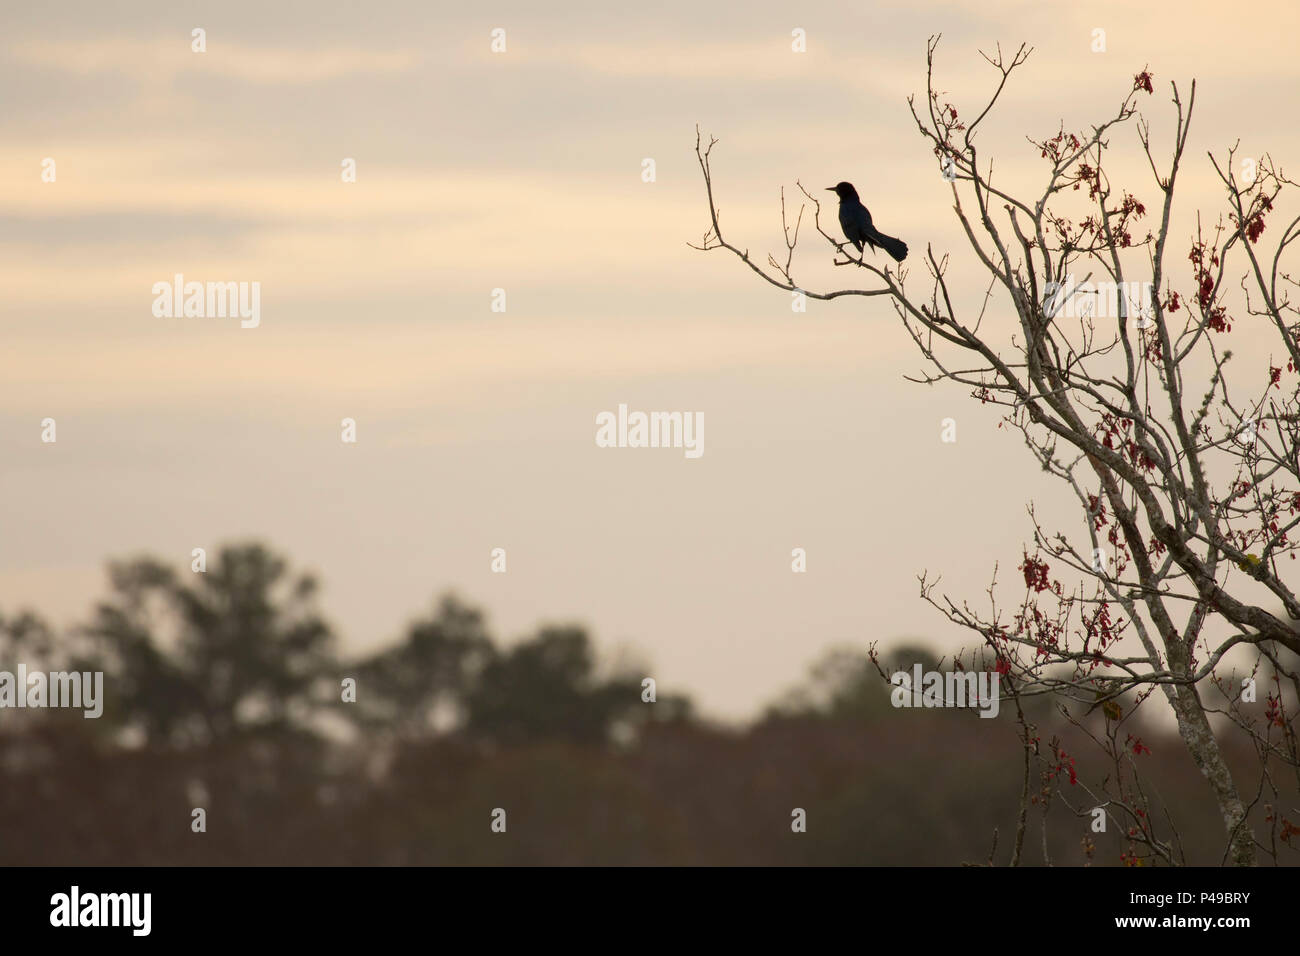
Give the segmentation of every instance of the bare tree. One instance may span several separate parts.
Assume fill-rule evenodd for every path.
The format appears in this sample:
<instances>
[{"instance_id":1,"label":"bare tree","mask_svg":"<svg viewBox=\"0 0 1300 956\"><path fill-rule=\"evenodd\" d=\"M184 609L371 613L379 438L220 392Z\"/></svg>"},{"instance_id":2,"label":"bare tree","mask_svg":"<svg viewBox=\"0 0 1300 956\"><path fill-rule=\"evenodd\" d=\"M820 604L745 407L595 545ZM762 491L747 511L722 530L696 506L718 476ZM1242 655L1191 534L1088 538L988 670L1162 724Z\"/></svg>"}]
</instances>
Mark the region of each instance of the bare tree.
<instances>
[{"instance_id":1,"label":"bare tree","mask_svg":"<svg viewBox=\"0 0 1300 956\"><path fill-rule=\"evenodd\" d=\"M921 595L953 621L977 633L1020 712L1022 699L1042 694L1102 707L1106 732L1093 736L1116 762L1111 811L1126 818L1134 851L1130 862L1180 860L1174 842L1157 836L1138 783L1124 787L1124 766L1144 751L1140 738L1117 739L1121 724L1158 688L1173 709L1182 741L1213 791L1225 828L1224 860L1243 866L1290 845L1300 830L1275 805L1286 777L1300 783L1293 692L1300 692L1300 600L1284 577L1300 543L1300 399L1300 322L1285 254L1300 235L1300 217L1289 221L1269 255L1259 243L1281 194L1295 187L1269 159L1239 162L1234 148L1205 167L1221 180L1228 206L1210 230L1198 226L1189 243L1190 285L1177 292L1167 264L1175 188L1186 150L1196 91L1170 84L1176 125L1168 156L1160 159L1137 103L1154 89L1148 70L1138 73L1114 115L1089 130L1028 140L1046 163L1041 189L995 181L992 162L977 148L976 133L1031 50L982 55L997 73L996 90L968 123L933 83L937 36L927 44L927 95L909 99L912 117L951 194L954 214L991 283L982 299L969 304L948 288L949 255L925 248L926 293L909 290L907 269L865 260L823 227L819 200L805 190L796 216L780 200L786 251L761 263L723 237L710 159L717 140L696 138L696 151L709 200L710 227L698 249L730 251L769 284L817 299L884 296L927 363L915 382L957 382L981 403L999 406L1039 468L1053 475L1078 507L1081 531L1043 529L1030 506L1033 540L1019 566L1026 586L1013 607L1003 608L993 586L981 610L937 592L935 580L921 573ZM869 278L866 287L811 292L794 278L795 255L809 206L814 230L833 248L834 262ZM1130 130L1148 163L1160 204L1152 211L1105 171L1112 140ZM1219 736L1236 726L1249 735L1260 758L1255 781L1234 778L1210 718L1217 714ZM1262 330L1273 337L1271 359L1235 363L1227 344L1236 323L1248 324L1255 352ZM1026 804L1031 755L1060 777L1069 755L1049 753L1026 724ZM1232 650L1252 671L1227 678L1225 656ZM1100 309L1083 305L1094 279L1103 293ZM1023 802L1013 860L1018 862L1026 822ZM1264 686L1257 703L1251 703L1254 680Z\"/></svg>"}]
</instances>

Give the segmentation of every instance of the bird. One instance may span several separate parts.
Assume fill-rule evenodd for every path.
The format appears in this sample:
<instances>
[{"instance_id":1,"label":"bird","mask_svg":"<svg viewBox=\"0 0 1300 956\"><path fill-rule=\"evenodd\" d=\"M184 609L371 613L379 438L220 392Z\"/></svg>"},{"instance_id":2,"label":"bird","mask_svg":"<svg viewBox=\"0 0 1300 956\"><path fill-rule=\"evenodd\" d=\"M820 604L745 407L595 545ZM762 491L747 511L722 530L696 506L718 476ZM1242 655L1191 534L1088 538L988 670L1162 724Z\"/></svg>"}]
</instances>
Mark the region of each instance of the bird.
<instances>
[{"instance_id":1,"label":"bird","mask_svg":"<svg viewBox=\"0 0 1300 956\"><path fill-rule=\"evenodd\" d=\"M839 221L846 237L862 254L865 243L874 250L879 246L898 262L902 262L908 254L908 247L903 241L883 234L873 226L871 214L862 203L853 185L843 181L832 187L827 187L828 191L835 192L839 199Z\"/></svg>"},{"instance_id":2,"label":"bird","mask_svg":"<svg viewBox=\"0 0 1300 956\"><path fill-rule=\"evenodd\" d=\"M1086 710L1084 716L1091 714L1099 705L1109 720L1118 721L1122 715L1123 711L1121 706L1115 698L1122 690L1124 686L1123 681L1116 679L1100 679L1094 692L1094 700L1090 707Z\"/></svg>"}]
</instances>

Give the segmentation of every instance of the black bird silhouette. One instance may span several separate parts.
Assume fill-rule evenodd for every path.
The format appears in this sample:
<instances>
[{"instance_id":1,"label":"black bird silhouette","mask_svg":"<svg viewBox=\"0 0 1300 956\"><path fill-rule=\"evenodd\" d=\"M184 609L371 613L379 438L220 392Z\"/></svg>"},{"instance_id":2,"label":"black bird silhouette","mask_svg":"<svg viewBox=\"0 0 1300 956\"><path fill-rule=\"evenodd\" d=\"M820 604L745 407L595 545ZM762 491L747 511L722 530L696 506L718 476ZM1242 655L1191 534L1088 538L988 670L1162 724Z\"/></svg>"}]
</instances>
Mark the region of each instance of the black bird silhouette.
<instances>
[{"instance_id":1,"label":"black bird silhouette","mask_svg":"<svg viewBox=\"0 0 1300 956\"><path fill-rule=\"evenodd\" d=\"M879 246L898 262L904 261L908 253L908 247L903 241L883 234L873 226L871 214L861 202L853 185L847 182L840 182L834 187L828 187L828 191L834 191L839 198L839 221L846 237L862 254L864 242L874 250Z\"/></svg>"}]
</instances>

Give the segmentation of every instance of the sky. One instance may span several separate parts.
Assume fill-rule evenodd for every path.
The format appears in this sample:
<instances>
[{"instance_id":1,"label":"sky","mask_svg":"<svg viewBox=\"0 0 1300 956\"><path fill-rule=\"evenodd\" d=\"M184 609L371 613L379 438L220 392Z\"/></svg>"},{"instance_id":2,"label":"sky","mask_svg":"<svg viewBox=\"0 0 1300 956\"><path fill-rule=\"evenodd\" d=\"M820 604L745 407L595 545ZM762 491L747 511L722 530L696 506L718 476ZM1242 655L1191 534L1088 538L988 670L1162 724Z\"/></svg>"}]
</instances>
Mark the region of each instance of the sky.
<instances>
[{"instance_id":1,"label":"sky","mask_svg":"<svg viewBox=\"0 0 1300 956\"><path fill-rule=\"evenodd\" d=\"M948 650L971 642L919 599L918 573L942 574L944 592L978 600L999 562L1006 581L1031 533L1025 507L1078 524L1017 439L957 387L909 384L923 363L885 299L841 299L792 313L789 295L758 282L734 257L694 250L709 222L694 150L696 126L716 138L714 180L727 238L760 255L781 247L780 191L854 181L882 230L953 256L954 280L968 306L983 295L941 177L908 112L907 96L925 91L925 39L941 32L936 81L964 111L982 106L998 77L978 52L1035 48L981 135L1004 183L1038 188L1045 166L1026 140L1108 119L1145 66L1157 88L1141 105L1160 147L1174 125L1168 83L1197 81L1197 105L1174 235L1189 236L1198 206L1217 217L1220 198L1207 150L1300 162L1300 134L1289 120L1300 85L1294 50L1300 13L1292 4L1132 3L658 3L652 5L253 2L6 4L0 34L0 612L29 607L70 626L105 592L104 562L146 552L187 567L192 549L256 537L321 577L322 607L351 653L383 646L449 589L486 609L494 634L517 640L545 622L583 622L606 657L634 655L665 692L689 692L707 715L743 720L793 684L827 648L917 638ZM705 453L596 447L595 416L619 408L702 413ZM189 280L260 282L260 322L155 316L153 285L180 272ZM1113 134L1114 167L1150 205L1157 198L1131 126ZM795 260L805 288L854 284L812 243ZM791 549L806 549L807 573L791 573ZM940 442L942 419L956 419L958 441ZM492 549L506 549L507 573L490 571ZM341 441L341 419L356 420L357 442ZM41 442L43 419L56 419L57 442ZM806 53L791 50L794 29L806 31ZM505 312L492 312L493 289L505 289ZM192 51L194 29L205 30L206 52ZM343 160L355 160L356 182L343 182Z\"/></svg>"}]
</instances>

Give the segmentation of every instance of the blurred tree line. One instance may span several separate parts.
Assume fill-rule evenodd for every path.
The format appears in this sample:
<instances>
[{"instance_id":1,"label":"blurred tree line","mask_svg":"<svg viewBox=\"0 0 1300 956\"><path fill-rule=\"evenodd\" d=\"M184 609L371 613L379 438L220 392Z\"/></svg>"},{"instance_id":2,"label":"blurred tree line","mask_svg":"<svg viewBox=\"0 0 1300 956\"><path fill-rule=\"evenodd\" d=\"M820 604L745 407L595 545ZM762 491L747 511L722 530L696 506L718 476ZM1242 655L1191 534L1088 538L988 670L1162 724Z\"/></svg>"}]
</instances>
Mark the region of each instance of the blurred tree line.
<instances>
[{"instance_id":1,"label":"blurred tree line","mask_svg":"<svg viewBox=\"0 0 1300 956\"><path fill-rule=\"evenodd\" d=\"M0 622L0 661L26 661L29 669L103 671L107 700L96 730L132 744L176 749L212 745L235 737L325 735L340 717L362 731L417 739L447 732L508 745L555 737L584 743L602 741L623 725L630 728L650 718L680 719L689 712L689 701L679 696L661 697L653 709L641 703L641 675L598 676L591 639L580 627L547 627L505 651L487 633L482 613L451 596L444 597L431 615L413 621L397 645L358 660L340 660L335 635L316 609L317 581L257 543L222 549L206 573L178 572L149 557L109 565L110 596L95 607L89 624L64 639L30 612ZM341 680L356 681L356 703L341 703Z\"/></svg>"},{"instance_id":2,"label":"blurred tree line","mask_svg":"<svg viewBox=\"0 0 1300 956\"><path fill-rule=\"evenodd\" d=\"M335 634L317 609L317 581L258 543L222 548L206 572L179 571L149 557L109 564L109 591L82 626L60 634L30 611L0 618L0 669L103 671L103 718L85 721L80 710L0 710L0 864L823 863L950 864L987 857L991 832L1013 825L1021 757L1013 724L952 711L895 711L879 672L860 648L832 652L749 728L720 727L698 719L688 698L658 690L655 703L642 701L642 674L601 667L588 634L577 626L548 626L505 649L492 640L481 612L450 595L408 626L396 644L357 659L341 659ZM1063 827L1050 841L1058 862L1091 862L1094 852L1081 849L1086 826L1062 814ZM1212 805L1180 808L1193 823L1181 838L1195 850L1202 830L1211 848L1217 826ZM889 655L899 668L944 666L924 647L905 643ZM508 810L507 834L490 833L488 816L497 806ZM1174 759L1166 768L1171 787L1194 767ZM791 811L807 810L808 832L791 833ZM206 811L207 832L192 829L192 810ZM343 680L355 680L355 702L343 701Z\"/></svg>"}]
</instances>

